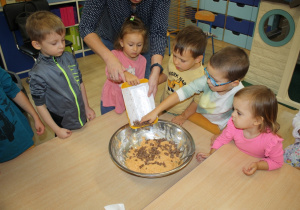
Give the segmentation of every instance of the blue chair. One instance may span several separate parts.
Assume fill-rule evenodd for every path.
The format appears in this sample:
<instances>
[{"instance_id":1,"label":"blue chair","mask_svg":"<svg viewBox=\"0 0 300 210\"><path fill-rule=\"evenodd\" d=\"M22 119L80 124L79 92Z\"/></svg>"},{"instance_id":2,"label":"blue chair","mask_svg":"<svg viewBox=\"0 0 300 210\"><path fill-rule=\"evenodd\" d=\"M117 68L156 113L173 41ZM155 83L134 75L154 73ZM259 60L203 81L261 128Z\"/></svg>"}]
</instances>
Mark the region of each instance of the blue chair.
<instances>
[{"instance_id":1,"label":"blue chair","mask_svg":"<svg viewBox=\"0 0 300 210\"><path fill-rule=\"evenodd\" d=\"M212 25L212 24L215 20L215 14L209 11L201 10L202 11L197 11L195 14L195 18L197 22L197 27L200 20L201 21L205 21L209 23L210 27L208 32L204 31L204 32L207 36L207 38L211 38L212 40L212 51L214 55L214 37L216 37L215 35L211 33ZM205 52L203 55L203 59L202 63L204 63Z\"/></svg>"}]
</instances>

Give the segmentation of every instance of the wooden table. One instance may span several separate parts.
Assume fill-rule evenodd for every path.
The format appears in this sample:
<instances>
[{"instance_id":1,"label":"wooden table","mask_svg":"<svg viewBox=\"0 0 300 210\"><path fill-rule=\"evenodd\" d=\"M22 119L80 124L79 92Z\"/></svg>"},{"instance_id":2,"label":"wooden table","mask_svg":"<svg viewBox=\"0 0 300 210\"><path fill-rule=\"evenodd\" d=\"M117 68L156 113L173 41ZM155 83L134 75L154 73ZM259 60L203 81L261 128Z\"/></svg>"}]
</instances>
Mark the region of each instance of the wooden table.
<instances>
[{"instance_id":1,"label":"wooden table","mask_svg":"<svg viewBox=\"0 0 300 210\"><path fill-rule=\"evenodd\" d=\"M280 169L272 171L257 171L253 176L247 176L243 174L242 169L244 165L257 159L247 155L238 150L235 145L232 143L222 147L172 187L164 193L144 209L207 209L247 209L251 210L256 209L270 210L279 209L300 209L300 171L286 164Z\"/></svg>"},{"instance_id":2,"label":"wooden table","mask_svg":"<svg viewBox=\"0 0 300 210\"><path fill-rule=\"evenodd\" d=\"M0 209L103 209L104 206L119 203L124 203L126 209L141 209L147 205L173 185L198 165L197 161L193 158L189 165L177 173L163 178L149 179L137 177L126 173L117 167L112 161L109 155L108 146L111 137L117 129L129 122L125 114L119 115L114 112L110 112L87 123L82 129L73 132L72 136L65 140L55 138L28 151L13 160L0 164ZM196 151L209 151L211 133L188 121L183 125L191 134L194 139L196 147ZM165 114L160 119L171 119L171 115Z\"/></svg>"}]
</instances>

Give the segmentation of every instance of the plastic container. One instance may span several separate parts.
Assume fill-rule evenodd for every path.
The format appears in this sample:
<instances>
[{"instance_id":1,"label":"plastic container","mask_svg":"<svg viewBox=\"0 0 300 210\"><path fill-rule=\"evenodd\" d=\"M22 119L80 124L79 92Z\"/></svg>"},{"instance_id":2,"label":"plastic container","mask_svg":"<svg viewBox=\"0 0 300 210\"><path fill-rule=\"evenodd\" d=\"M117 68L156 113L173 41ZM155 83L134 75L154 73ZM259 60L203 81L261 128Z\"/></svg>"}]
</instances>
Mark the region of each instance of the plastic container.
<instances>
[{"instance_id":1,"label":"plastic container","mask_svg":"<svg viewBox=\"0 0 300 210\"><path fill-rule=\"evenodd\" d=\"M140 79L140 84L135 86L130 86L127 82L123 83L121 87L126 109L127 116L128 118L130 127L134 129L140 128L146 126L150 125L148 124L138 125L142 118L144 116L150 112L155 108L155 104L153 95L152 94L149 98L148 95L149 87L147 79ZM158 121L158 117L156 119L152 124L156 123Z\"/></svg>"}]
</instances>

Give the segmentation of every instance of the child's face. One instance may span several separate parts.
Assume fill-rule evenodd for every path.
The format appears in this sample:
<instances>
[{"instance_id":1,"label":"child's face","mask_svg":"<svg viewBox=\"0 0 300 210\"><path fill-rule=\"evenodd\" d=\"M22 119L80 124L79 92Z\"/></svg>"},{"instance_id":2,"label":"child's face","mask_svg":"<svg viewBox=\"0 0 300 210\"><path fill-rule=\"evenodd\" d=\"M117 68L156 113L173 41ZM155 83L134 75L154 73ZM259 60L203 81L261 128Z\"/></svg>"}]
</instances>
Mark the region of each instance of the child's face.
<instances>
[{"instance_id":1,"label":"child's face","mask_svg":"<svg viewBox=\"0 0 300 210\"><path fill-rule=\"evenodd\" d=\"M65 47L65 33L64 33L61 35L58 34L54 32L50 34L47 34L44 40L38 43L41 53L46 56L61 56L64 51Z\"/></svg>"},{"instance_id":2,"label":"child's face","mask_svg":"<svg viewBox=\"0 0 300 210\"><path fill-rule=\"evenodd\" d=\"M182 55L180 55L180 53L173 50L173 62L177 70L182 72L185 71L195 69L199 67L201 63L202 57L202 56L197 57L196 59L192 57L192 55L190 51L188 50L183 51Z\"/></svg>"},{"instance_id":3,"label":"child's face","mask_svg":"<svg viewBox=\"0 0 300 210\"><path fill-rule=\"evenodd\" d=\"M214 68L208 63L206 70L208 72L209 76L206 74L207 79L207 83L210 88L213 92L217 92L221 95L225 94L226 93L231 90L234 86L233 81L229 81L227 77L227 74L218 70ZM213 79L215 83L219 85L220 86L215 86L211 83ZM222 85L223 84L225 85Z\"/></svg>"},{"instance_id":4,"label":"child's face","mask_svg":"<svg viewBox=\"0 0 300 210\"><path fill-rule=\"evenodd\" d=\"M234 124L236 128L243 129L248 129L253 128L258 125L258 118L254 117L253 112L251 108L251 103L247 98L243 97L234 97L233 105L234 109L233 113L232 114L232 119Z\"/></svg>"},{"instance_id":5,"label":"child's face","mask_svg":"<svg viewBox=\"0 0 300 210\"><path fill-rule=\"evenodd\" d=\"M142 34L140 33L132 33L128 34L125 34L123 38L123 39L120 40L120 45L122 46L124 54L130 59L135 60L137 59L143 48L144 42L144 38Z\"/></svg>"}]
</instances>

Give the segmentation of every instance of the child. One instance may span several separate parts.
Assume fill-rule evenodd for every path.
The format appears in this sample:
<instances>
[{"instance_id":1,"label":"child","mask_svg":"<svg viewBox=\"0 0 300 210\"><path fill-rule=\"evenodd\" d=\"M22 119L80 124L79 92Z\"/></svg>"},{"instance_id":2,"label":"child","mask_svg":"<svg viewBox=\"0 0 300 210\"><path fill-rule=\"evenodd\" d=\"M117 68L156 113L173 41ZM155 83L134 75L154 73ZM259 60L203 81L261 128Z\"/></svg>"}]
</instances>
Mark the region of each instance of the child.
<instances>
[{"instance_id":1,"label":"child","mask_svg":"<svg viewBox=\"0 0 300 210\"><path fill-rule=\"evenodd\" d=\"M125 20L122 27L118 38L115 43L115 50L112 50L112 52L120 61L125 68L124 74L127 82L131 85L135 85L139 84L139 80L145 77L146 59L139 53L146 52L148 44L147 31L142 21L138 17L132 16ZM121 89L121 78L116 82L116 78L111 78L106 80L102 91L101 100L101 113L102 115L110 111L115 110L115 112L119 114L125 111L125 105ZM106 73L108 79L109 77L108 72L106 66Z\"/></svg>"},{"instance_id":2,"label":"child","mask_svg":"<svg viewBox=\"0 0 300 210\"><path fill-rule=\"evenodd\" d=\"M38 135L43 134L44 130L44 126L35 110L24 93L21 91L13 81L8 73L4 69L0 68L0 134L0 163L10 160L16 157L25 151L29 148L33 146L33 139L32 141L33 134L32 130L25 116L19 109L11 100L11 99L23 109L31 115L35 123L35 128Z\"/></svg>"},{"instance_id":3,"label":"child","mask_svg":"<svg viewBox=\"0 0 300 210\"><path fill-rule=\"evenodd\" d=\"M201 161L206 158L223 145L228 143L232 140L234 140L236 146L242 151L254 157L263 158L257 162L254 162L247 165L243 168L243 172L247 175L252 175L258 170L274 170L281 167L283 164L283 154L282 143L283 139L279 137L276 133L279 129L279 125L276 121L277 117L278 107L276 96L269 88L261 85L254 86L249 86L240 90L235 94L233 104L234 109L232 116L228 122L227 126L223 131L221 135L216 138L209 154L199 153L196 156L197 160Z\"/></svg>"},{"instance_id":4,"label":"child","mask_svg":"<svg viewBox=\"0 0 300 210\"><path fill-rule=\"evenodd\" d=\"M287 147L284 151L284 162L285 162L298 169L300 169L300 110L296 115L293 120L293 127L294 127L293 131L293 135L295 139L295 143Z\"/></svg>"},{"instance_id":5,"label":"child","mask_svg":"<svg viewBox=\"0 0 300 210\"><path fill-rule=\"evenodd\" d=\"M167 97L180 88L188 84L192 81L204 75L204 69L202 65L203 54L205 51L207 40L206 36L202 30L198 27L190 25L181 30L177 35L174 41L173 53L169 60L168 66L159 77L159 84L166 81L165 88L161 98L161 101L165 100ZM194 100L199 101L199 96L198 94L183 101L168 109L167 108L167 112L176 115L180 115ZM177 116L172 121L176 122Z\"/></svg>"},{"instance_id":6,"label":"child","mask_svg":"<svg viewBox=\"0 0 300 210\"><path fill-rule=\"evenodd\" d=\"M39 56L31 71L29 72L30 80L30 88L32 97L39 113L46 123L48 124L58 137L64 139L71 135L71 130L80 128L86 123L87 119L91 120L95 118L95 112L89 106L80 70L78 68L78 63L72 54L68 52L64 52L65 46L65 28L60 18L48 11L39 11L32 14L27 20L26 29L29 36L35 49L40 50Z\"/></svg>"},{"instance_id":7,"label":"child","mask_svg":"<svg viewBox=\"0 0 300 210\"><path fill-rule=\"evenodd\" d=\"M148 121L151 123L155 120L157 116L161 111L165 110L181 101L185 100L195 94L203 92L197 107L197 112L200 113L212 123L218 125L222 130L226 125L228 120L232 112L232 103L234 94L244 87L240 81L246 74L249 66L249 62L247 54L241 49L237 47L225 47L211 57L207 67L204 69L206 75L193 81L189 84L181 88L171 95L160 104L151 112L142 118L141 122Z\"/></svg>"}]
</instances>

